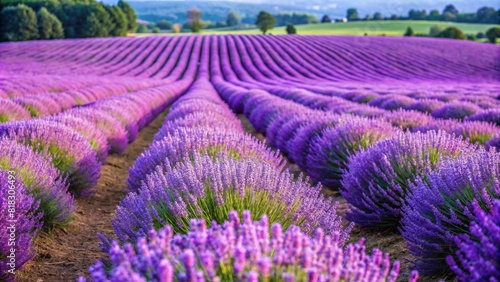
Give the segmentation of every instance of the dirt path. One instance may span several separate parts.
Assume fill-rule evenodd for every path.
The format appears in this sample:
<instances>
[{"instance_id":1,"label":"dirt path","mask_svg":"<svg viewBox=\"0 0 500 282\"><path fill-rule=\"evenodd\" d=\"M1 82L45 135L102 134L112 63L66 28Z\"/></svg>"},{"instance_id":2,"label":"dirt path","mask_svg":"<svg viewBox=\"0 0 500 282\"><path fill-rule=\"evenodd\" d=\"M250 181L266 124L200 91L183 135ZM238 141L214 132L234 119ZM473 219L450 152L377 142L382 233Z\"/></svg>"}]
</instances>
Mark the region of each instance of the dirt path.
<instances>
[{"instance_id":1,"label":"dirt path","mask_svg":"<svg viewBox=\"0 0 500 282\"><path fill-rule=\"evenodd\" d=\"M88 267L103 255L98 245L97 231L109 235L113 234L111 222L115 215L115 210L120 200L125 194L123 190L126 186L126 181L129 171L129 167L133 165L134 161L153 140L154 135L162 125L167 112L167 110L141 131L137 138L127 149L123 155L112 155L108 156L107 164L102 166L101 177L96 188L97 193L88 198L77 200L78 207L73 223L64 230L57 230L50 234L40 234L36 243L37 257L26 265L24 270L18 274L17 281L24 282L56 282L75 281L80 275L88 275Z\"/></svg>"}]
</instances>

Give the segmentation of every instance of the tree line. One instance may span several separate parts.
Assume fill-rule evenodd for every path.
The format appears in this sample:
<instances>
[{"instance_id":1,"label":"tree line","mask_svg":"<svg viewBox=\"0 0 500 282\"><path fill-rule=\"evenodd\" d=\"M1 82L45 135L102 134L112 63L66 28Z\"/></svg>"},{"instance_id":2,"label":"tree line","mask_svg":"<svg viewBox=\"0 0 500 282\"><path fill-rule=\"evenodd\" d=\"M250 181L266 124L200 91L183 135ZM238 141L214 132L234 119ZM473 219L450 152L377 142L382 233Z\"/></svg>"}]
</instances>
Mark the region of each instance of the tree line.
<instances>
[{"instance_id":1,"label":"tree line","mask_svg":"<svg viewBox=\"0 0 500 282\"><path fill-rule=\"evenodd\" d=\"M75 38L103 37L114 36L122 36L126 35L128 31L135 31L137 24L136 22L137 18L135 12L127 2L120 0L117 5L108 5L92 0L2 0L0 6L0 41L18 41L42 39Z\"/></svg>"},{"instance_id":2,"label":"tree line","mask_svg":"<svg viewBox=\"0 0 500 282\"><path fill-rule=\"evenodd\" d=\"M418 20L441 21L469 23L494 24L500 24L500 9L496 10L491 7L481 7L474 13L460 13L454 5L450 4L445 7L441 13L437 10L431 10L428 14L426 10L418 10L412 9L408 12L408 16L391 15L390 17L383 17L381 13L377 12L373 15L366 15L365 17L361 17L356 8L350 8L347 10L346 17L348 21L379 20ZM330 16L326 15L322 18L322 22L331 22Z\"/></svg>"}]
</instances>

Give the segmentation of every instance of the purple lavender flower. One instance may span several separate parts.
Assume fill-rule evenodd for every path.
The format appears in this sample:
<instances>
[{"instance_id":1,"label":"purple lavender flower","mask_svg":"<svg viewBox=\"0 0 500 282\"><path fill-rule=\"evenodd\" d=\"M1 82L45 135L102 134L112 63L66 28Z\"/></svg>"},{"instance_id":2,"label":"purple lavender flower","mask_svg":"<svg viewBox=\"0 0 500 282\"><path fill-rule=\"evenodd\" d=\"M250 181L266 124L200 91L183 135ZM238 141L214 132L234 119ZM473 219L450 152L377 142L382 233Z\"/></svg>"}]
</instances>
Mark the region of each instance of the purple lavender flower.
<instances>
[{"instance_id":1,"label":"purple lavender flower","mask_svg":"<svg viewBox=\"0 0 500 282\"><path fill-rule=\"evenodd\" d=\"M447 257L447 262L460 281L469 281L473 282L490 281L500 281L500 200L496 200L490 213L486 213L475 200L473 203L474 212L476 219L470 226L470 231L472 238L468 235L463 234L455 237L455 242L459 249L456 253L457 259L455 260L451 255Z\"/></svg>"},{"instance_id":2,"label":"purple lavender flower","mask_svg":"<svg viewBox=\"0 0 500 282\"><path fill-rule=\"evenodd\" d=\"M471 154L476 147L462 140L444 132L431 131L427 133L400 133L392 139L380 141L367 149L360 151L350 158L347 166L348 170L343 174L341 193L350 205L351 210L347 215L348 219L364 226L375 227L398 227L401 216L401 209L405 201L406 195L413 189L411 185L419 177L423 177L431 171L439 167L445 160L463 155Z\"/></svg>"},{"instance_id":3,"label":"purple lavender flower","mask_svg":"<svg viewBox=\"0 0 500 282\"><path fill-rule=\"evenodd\" d=\"M51 162L60 172L60 177L67 176L70 192L77 197L83 197L93 193L93 189L97 182L100 176L100 164L87 139L64 125L42 120L28 120L28 121L9 123L0 127L0 136L4 136L10 140L14 140L18 143L30 146L34 151L39 152L51 157Z\"/></svg>"},{"instance_id":4,"label":"purple lavender flower","mask_svg":"<svg viewBox=\"0 0 500 282\"><path fill-rule=\"evenodd\" d=\"M467 121L480 121L492 123L498 126L500 126L500 109L496 108L497 109L490 109L481 111L473 115L469 116L464 119Z\"/></svg>"},{"instance_id":5,"label":"purple lavender flower","mask_svg":"<svg viewBox=\"0 0 500 282\"><path fill-rule=\"evenodd\" d=\"M427 124L434 119L429 115L414 111L404 110L400 109L386 114L384 118L387 122L391 123L394 126L400 128L404 130L411 129Z\"/></svg>"},{"instance_id":6,"label":"purple lavender flower","mask_svg":"<svg viewBox=\"0 0 500 282\"><path fill-rule=\"evenodd\" d=\"M476 236L468 230L471 222L478 220L474 212L474 200L488 214L493 208L494 199L500 199L500 153L480 148L477 152L471 155L466 155L456 160L447 162L437 171L429 173L425 178L421 180L411 189L404 207L401 223L401 232L407 243L409 251L416 258L415 263L418 270L425 273L435 273L446 269L446 257L455 254L458 248L454 241L456 236L463 234L470 236Z\"/></svg>"},{"instance_id":7,"label":"purple lavender flower","mask_svg":"<svg viewBox=\"0 0 500 282\"><path fill-rule=\"evenodd\" d=\"M415 102L415 99L405 96L395 95L381 103L379 107L386 110L395 110L403 108ZM383 97L385 96L380 96Z\"/></svg>"},{"instance_id":8,"label":"purple lavender flower","mask_svg":"<svg viewBox=\"0 0 500 282\"><path fill-rule=\"evenodd\" d=\"M371 255L367 254L362 240L358 243L349 245L344 250L342 238L339 233L325 234L321 228L317 228L313 236L309 235L296 226L291 226L283 232L284 227L279 223L273 223L271 229L269 225L270 219L264 214L259 221L252 221L251 211L245 210L242 223L236 211L230 211L223 223L213 223L208 230L204 219L190 219L190 230L184 235L175 235L171 226L166 226L157 231L152 230L148 232L148 238L141 237L135 241L135 249L129 242L122 248L117 241L112 242L108 252L112 261L108 273L99 261L90 270L93 281L161 281L165 282L178 281L257 281L261 280L274 281L380 281L395 282L399 273L399 262L392 264L388 255L377 249L373 250ZM414 271L408 281L417 281L418 274ZM273 230L273 237L269 235L269 230ZM79 282L85 282L85 278L80 278Z\"/></svg>"},{"instance_id":9,"label":"purple lavender flower","mask_svg":"<svg viewBox=\"0 0 500 282\"><path fill-rule=\"evenodd\" d=\"M30 119L31 117L30 112L27 110L22 106L17 103L13 102L9 99L0 99L0 123L4 123L5 122L21 120Z\"/></svg>"},{"instance_id":10,"label":"purple lavender flower","mask_svg":"<svg viewBox=\"0 0 500 282\"><path fill-rule=\"evenodd\" d=\"M403 107L407 110L412 110L424 113L426 113L430 114L435 110L442 107L445 103L436 99L421 99L405 107Z\"/></svg>"},{"instance_id":11,"label":"purple lavender flower","mask_svg":"<svg viewBox=\"0 0 500 282\"><path fill-rule=\"evenodd\" d=\"M360 149L365 149L369 146L380 140L391 137L396 134L398 130L389 124L381 121L369 119L346 117L338 126L325 129L322 133L311 140L309 150L307 154L306 168L308 173L314 181L320 182L324 185L331 188L338 188L343 172L346 168L347 162L350 156Z\"/></svg>"},{"instance_id":12,"label":"purple lavender flower","mask_svg":"<svg viewBox=\"0 0 500 282\"><path fill-rule=\"evenodd\" d=\"M434 119L425 124L418 126L415 127L410 130L413 132L420 132L425 133L431 131L444 131L449 133L452 129L456 127L460 122L456 120L452 119Z\"/></svg>"},{"instance_id":13,"label":"purple lavender flower","mask_svg":"<svg viewBox=\"0 0 500 282\"><path fill-rule=\"evenodd\" d=\"M3 232L0 232L0 279L3 281L15 280L15 275L17 271L22 269L24 264L30 260L35 256L35 251L33 243L33 239L36 235L41 225L40 220L41 214L35 212L38 208L38 203L27 192L22 180L14 173L0 169L0 211L0 228ZM10 252L14 247L15 253ZM11 263L11 256L15 257ZM14 241L9 241L14 237Z\"/></svg>"},{"instance_id":14,"label":"purple lavender flower","mask_svg":"<svg viewBox=\"0 0 500 282\"><path fill-rule=\"evenodd\" d=\"M436 109L431 113L434 118L451 119L457 119L461 120L468 116L470 116L480 111L480 108L474 104L467 102L449 102L451 103L446 103L443 107Z\"/></svg>"},{"instance_id":15,"label":"purple lavender flower","mask_svg":"<svg viewBox=\"0 0 500 282\"><path fill-rule=\"evenodd\" d=\"M223 156L239 159L251 159L265 163L279 169L283 168L285 163L279 152L274 152L267 148L266 145L259 141L249 134L243 134L239 132L233 132L215 131L211 128L202 127L200 128L193 128L179 129L172 135L168 134L161 141L157 141L152 144L149 149L142 153L136 160L130 171L127 183L131 191L138 191L141 186L141 182L146 179L147 175L155 170L158 165L163 165L164 161L168 161L168 166L176 167L178 163L182 162L191 157L195 153L201 153L211 157L217 159Z\"/></svg>"},{"instance_id":16,"label":"purple lavender flower","mask_svg":"<svg viewBox=\"0 0 500 282\"><path fill-rule=\"evenodd\" d=\"M214 220L220 223L227 219L227 211L234 209L240 210L249 209L256 215L268 214L271 222L281 221L284 226L299 225L304 232L312 233L316 227L322 227L327 233L340 232L342 243L347 240L350 227L342 231L340 218L335 213L337 204L332 204L332 198L324 199L320 192L320 187L311 187L306 180L295 180L292 174L279 170L266 163L251 159L220 158L215 161L212 157L193 153L191 161L185 161L174 168L164 165L165 169L158 165L154 173L149 174L138 194L132 193L122 201L117 209L117 215L113 223L115 233L121 242L134 241L147 233L153 226L157 229L168 224L172 226L176 233L186 233L189 227L189 219L195 217L204 217L208 225Z\"/></svg>"},{"instance_id":17,"label":"purple lavender flower","mask_svg":"<svg viewBox=\"0 0 500 282\"><path fill-rule=\"evenodd\" d=\"M484 145L491 139L500 134L500 127L494 125L489 123L476 121L469 122L464 122L460 123L449 132L457 136L461 136L466 139L471 143L475 144L476 143Z\"/></svg>"},{"instance_id":18,"label":"purple lavender flower","mask_svg":"<svg viewBox=\"0 0 500 282\"><path fill-rule=\"evenodd\" d=\"M27 189L27 193L30 194L40 203L37 211L43 214L43 227L48 228L64 226L72 220L71 216L76 209L76 205L72 197L68 192L68 188L65 179L61 179L59 171L52 166L50 157L45 156L41 153L34 152L31 148L18 144L14 141L4 139L0 139L0 169L7 171L14 171Z\"/></svg>"}]
</instances>

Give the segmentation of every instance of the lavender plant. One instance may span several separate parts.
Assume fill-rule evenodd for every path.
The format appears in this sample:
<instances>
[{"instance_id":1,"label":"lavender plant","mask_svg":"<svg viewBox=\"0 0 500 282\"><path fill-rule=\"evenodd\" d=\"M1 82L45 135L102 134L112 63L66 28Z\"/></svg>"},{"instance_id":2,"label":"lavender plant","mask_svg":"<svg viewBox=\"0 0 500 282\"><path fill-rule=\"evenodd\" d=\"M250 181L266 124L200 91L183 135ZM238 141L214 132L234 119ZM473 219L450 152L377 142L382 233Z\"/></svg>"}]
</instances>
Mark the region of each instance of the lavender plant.
<instances>
[{"instance_id":1,"label":"lavender plant","mask_svg":"<svg viewBox=\"0 0 500 282\"><path fill-rule=\"evenodd\" d=\"M346 117L339 126L326 128L322 133L311 140L306 162L306 170L313 180L319 182L328 187L338 189L343 172L347 169L347 163L350 156L361 149L365 149L376 142L383 139L393 137L398 131L396 128L385 122L371 119L366 119L350 117Z\"/></svg>"},{"instance_id":2,"label":"lavender plant","mask_svg":"<svg viewBox=\"0 0 500 282\"><path fill-rule=\"evenodd\" d=\"M381 228L386 227L394 228L399 225L401 214L401 209L409 192L413 189L412 184L420 177L424 177L433 170L438 168L445 160L457 158L461 155L467 155L472 153L476 147L452 135L442 132L431 131L427 133L399 133L392 139L380 141L367 149L360 151L349 159L348 168L343 175L342 184L340 191L349 204L351 210L347 214L348 219L364 226Z\"/></svg>"},{"instance_id":3,"label":"lavender plant","mask_svg":"<svg viewBox=\"0 0 500 282\"><path fill-rule=\"evenodd\" d=\"M159 165L154 173L149 174L138 194L131 193L120 203L113 224L116 235L121 242L134 241L148 232L152 228L159 229L166 225L171 225L175 233L185 233L189 230L189 218L202 217L208 224L214 221L221 223L227 219L227 215L230 210L242 211L248 209L256 216L267 214L272 222L282 221L283 226L298 225L305 233L312 233L316 227L322 227L327 233L340 232L342 243L347 240L351 226L342 231L341 220L335 213L337 203L333 204L331 198L325 199L320 192L320 187L311 187L304 179L294 180L294 176L286 172L282 172L274 167L261 161L249 159L222 158L215 161L212 157L198 154L194 154L191 161L185 161L175 168Z\"/></svg>"},{"instance_id":4,"label":"lavender plant","mask_svg":"<svg viewBox=\"0 0 500 282\"><path fill-rule=\"evenodd\" d=\"M493 211L493 203L495 199L500 199L500 154L494 150L488 151L481 147L476 153L464 156L456 160L447 162L439 170L429 173L426 178L417 182L410 192L403 210L403 217L401 221L401 232L407 243L409 251L415 258L415 265L420 272L427 273L435 273L447 269L446 258L450 255L454 255L459 248L455 243L455 237L464 234L471 237L475 236L469 229L471 222L479 220L474 211L474 206L479 207L487 213ZM477 201L477 205L473 205L474 201Z\"/></svg>"},{"instance_id":5,"label":"lavender plant","mask_svg":"<svg viewBox=\"0 0 500 282\"><path fill-rule=\"evenodd\" d=\"M395 282L399 274L399 262L394 262L391 267L390 256L377 249L373 250L371 255L367 254L362 240L355 244L350 244L344 250L342 237L338 232L327 235L321 228L315 229L313 236L309 235L296 226L286 227L279 223L273 223L266 215L262 215L259 221L251 221L256 216L245 209L242 223L236 211L230 211L227 220L222 223L212 223L211 227L207 229L205 219L191 219L189 232L184 235L175 234L170 226L163 227L159 231L149 230L148 238L140 237L134 247L130 242L121 247L115 240L108 249L111 263L108 272L102 262L98 262L89 269L94 282L117 281L256 281L379 281ZM416 281L419 275L414 271L408 281ZM79 282L88 281L81 276Z\"/></svg>"},{"instance_id":6,"label":"lavender plant","mask_svg":"<svg viewBox=\"0 0 500 282\"><path fill-rule=\"evenodd\" d=\"M467 102L449 102L451 103L446 103L443 107L436 109L431 113L434 118L451 119L456 119L463 120L465 117L473 115L481 110L477 105Z\"/></svg>"},{"instance_id":7,"label":"lavender plant","mask_svg":"<svg viewBox=\"0 0 500 282\"><path fill-rule=\"evenodd\" d=\"M477 201L473 201L472 205L476 219L470 226L470 236L465 234L456 236L454 240L458 248L456 254L457 260L452 256L447 256L447 262L451 269L456 274L459 281L469 281L473 282L490 281L500 281L500 200L495 200L492 207L491 213L486 213L479 205Z\"/></svg>"},{"instance_id":8,"label":"lavender plant","mask_svg":"<svg viewBox=\"0 0 500 282\"><path fill-rule=\"evenodd\" d=\"M0 169L7 171L13 171L17 175L18 179L26 188L26 193L30 194L39 204L36 211L44 216L42 218L44 228L63 227L71 221L73 212L77 209L72 196L68 192L68 186L65 179L61 178L59 171L51 164L51 159L41 153L35 152L29 147L24 146L8 139L0 139Z\"/></svg>"}]
</instances>

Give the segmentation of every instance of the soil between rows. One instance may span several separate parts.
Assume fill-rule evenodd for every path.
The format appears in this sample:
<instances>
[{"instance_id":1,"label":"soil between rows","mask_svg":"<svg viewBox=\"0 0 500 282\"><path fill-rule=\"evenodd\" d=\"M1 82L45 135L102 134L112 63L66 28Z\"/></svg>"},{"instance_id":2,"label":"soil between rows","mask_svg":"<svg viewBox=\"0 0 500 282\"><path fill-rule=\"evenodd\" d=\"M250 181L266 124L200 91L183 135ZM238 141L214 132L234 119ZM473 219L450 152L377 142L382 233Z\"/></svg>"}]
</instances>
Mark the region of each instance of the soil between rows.
<instances>
[{"instance_id":1,"label":"soil between rows","mask_svg":"<svg viewBox=\"0 0 500 282\"><path fill-rule=\"evenodd\" d=\"M97 193L87 198L77 199L77 210L74 216L74 220L65 230L55 230L50 234L40 233L36 243L37 254L35 258L25 266L24 270L17 273L17 281L24 282L54 282L75 281L80 275L88 276L88 268L103 256L99 246L98 232L108 235L113 235L111 221L115 216L115 211L120 199L125 196L126 182L129 173L129 169L133 164L138 156L149 146L158 130L162 125L168 111L165 111L146 127L141 130L136 140L129 146L123 155L109 155L106 164L102 166L100 179L96 188Z\"/></svg>"}]
</instances>

